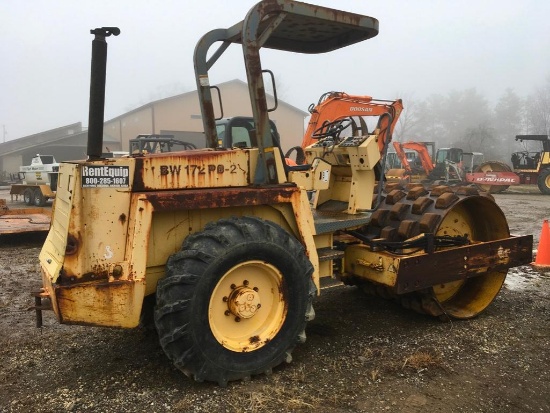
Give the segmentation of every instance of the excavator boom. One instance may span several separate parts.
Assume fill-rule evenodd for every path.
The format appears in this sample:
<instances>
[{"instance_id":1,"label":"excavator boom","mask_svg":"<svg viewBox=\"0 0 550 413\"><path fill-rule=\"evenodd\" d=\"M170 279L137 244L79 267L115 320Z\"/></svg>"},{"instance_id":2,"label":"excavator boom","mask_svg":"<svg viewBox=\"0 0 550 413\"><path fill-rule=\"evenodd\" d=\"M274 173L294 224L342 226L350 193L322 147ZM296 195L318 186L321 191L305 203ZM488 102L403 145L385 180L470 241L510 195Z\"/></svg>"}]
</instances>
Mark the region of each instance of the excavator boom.
<instances>
[{"instance_id":1,"label":"excavator boom","mask_svg":"<svg viewBox=\"0 0 550 413\"><path fill-rule=\"evenodd\" d=\"M360 127L360 135L365 135L369 134L367 126L362 117L367 116L379 116L378 123L375 128L380 130L378 144L381 153L383 152L386 142L388 136L392 134L400 114L403 109L402 101L400 99L394 100L382 100L374 99L370 96L350 95L343 92L328 92L321 96L316 106L311 105L309 109L311 116L302 144L302 148L309 146L316 142L313 136L315 131L322 127L326 123L332 122L349 117L359 117ZM390 129L388 134L388 125Z\"/></svg>"}]
</instances>

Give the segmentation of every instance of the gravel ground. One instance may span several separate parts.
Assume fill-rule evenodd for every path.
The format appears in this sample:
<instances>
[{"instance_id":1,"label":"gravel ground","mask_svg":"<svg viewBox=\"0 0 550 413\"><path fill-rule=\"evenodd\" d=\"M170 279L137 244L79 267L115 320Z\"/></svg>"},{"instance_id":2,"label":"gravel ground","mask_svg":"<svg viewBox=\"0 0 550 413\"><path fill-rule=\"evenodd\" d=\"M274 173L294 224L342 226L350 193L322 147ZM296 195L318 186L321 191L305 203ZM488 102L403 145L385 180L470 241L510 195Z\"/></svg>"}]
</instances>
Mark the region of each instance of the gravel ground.
<instances>
[{"instance_id":1,"label":"gravel ground","mask_svg":"<svg viewBox=\"0 0 550 413\"><path fill-rule=\"evenodd\" d=\"M121 412L287 412L302 411L333 412L550 412L550 332L550 274L539 274L527 266L511 270L504 287L494 303L481 315L474 320L446 323L402 309L394 303L367 296L354 287L337 286L325 289L315 301L316 317L307 327L308 342L294 350L292 363L275 369L272 375L254 377L251 381L230 383L226 389L213 384L192 382L172 366L164 355L155 335L141 329L125 330L59 325L51 313L44 313L44 328L35 329L30 291L41 287L37 259L44 236L0 237L0 412L116 411ZM543 218L550 218L550 199L529 188L518 188L495 196L508 218L512 234L533 234L538 241Z\"/></svg>"}]
</instances>

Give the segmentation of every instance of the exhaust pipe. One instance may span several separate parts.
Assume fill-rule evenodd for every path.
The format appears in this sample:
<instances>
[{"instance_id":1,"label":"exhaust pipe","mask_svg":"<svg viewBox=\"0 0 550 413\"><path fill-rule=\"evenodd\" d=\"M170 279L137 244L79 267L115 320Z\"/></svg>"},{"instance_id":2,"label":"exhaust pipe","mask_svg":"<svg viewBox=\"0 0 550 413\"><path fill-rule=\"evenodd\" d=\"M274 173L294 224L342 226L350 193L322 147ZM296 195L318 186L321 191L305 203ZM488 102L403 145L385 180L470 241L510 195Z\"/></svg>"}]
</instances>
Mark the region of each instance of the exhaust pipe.
<instances>
[{"instance_id":1,"label":"exhaust pipe","mask_svg":"<svg viewBox=\"0 0 550 413\"><path fill-rule=\"evenodd\" d=\"M88 132L87 151L88 159L92 160L101 158L103 143L104 110L105 100L106 71L107 55L107 46L106 37L111 35L118 36L120 33L120 29L116 27L102 27L90 31L90 33L95 35L92 46L90 94Z\"/></svg>"}]
</instances>

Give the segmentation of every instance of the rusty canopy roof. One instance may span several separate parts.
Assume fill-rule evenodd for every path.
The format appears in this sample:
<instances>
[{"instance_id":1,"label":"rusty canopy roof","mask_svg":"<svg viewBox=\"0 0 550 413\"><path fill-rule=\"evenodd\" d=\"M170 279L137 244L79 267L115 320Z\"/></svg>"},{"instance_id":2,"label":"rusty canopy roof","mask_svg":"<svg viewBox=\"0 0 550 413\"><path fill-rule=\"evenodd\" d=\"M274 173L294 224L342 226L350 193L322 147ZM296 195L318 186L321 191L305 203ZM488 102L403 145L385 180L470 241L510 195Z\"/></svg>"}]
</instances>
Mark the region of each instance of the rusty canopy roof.
<instances>
[{"instance_id":1,"label":"rusty canopy roof","mask_svg":"<svg viewBox=\"0 0 550 413\"><path fill-rule=\"evenodd\" d=\"M257 4L246 17L244 21L238 23L227 30L227 40L234 43L242 43L242 38L247 36L243 32L243 22L250 26L258 25L258 33L268 34L265 38L262 47L300 53L323 53L335 50L377 36L379 23L376 18L304 3L284 0L268 0ZM249 24L260 15L261 21Z\"/></svg>"}]
</instances>

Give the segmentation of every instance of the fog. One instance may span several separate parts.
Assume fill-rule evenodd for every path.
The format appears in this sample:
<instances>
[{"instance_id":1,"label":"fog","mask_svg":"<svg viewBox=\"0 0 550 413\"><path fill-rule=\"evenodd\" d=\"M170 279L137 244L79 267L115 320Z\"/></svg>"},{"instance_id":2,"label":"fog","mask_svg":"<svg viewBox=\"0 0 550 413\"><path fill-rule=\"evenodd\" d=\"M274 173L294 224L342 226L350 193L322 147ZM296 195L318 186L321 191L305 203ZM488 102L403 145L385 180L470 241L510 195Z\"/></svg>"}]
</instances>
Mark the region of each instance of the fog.
<instances>
[{"instance_id":1,"label":"fog","mask_svg":"<svg viewBox=\"0 0 550 413\"><path fill-rule=\"evenodd\" d=\"M195 44L202 35L212 29L231 26L242 19L255 0L224 1L218 0L187 1L179 0L156 2L141 0L85 0L13 1L3 0L0 4L0 55L2 60L0 82L0 142L14 139L80 121L87 127L92 29L103 26L119 26L121 36L109 38L105 119L110 119L152 100L196 89L192 58ZM275 72L280 97L288 103L304 111L326 91L334 90L384 99L403 97L406 108L408 99L423 99L433 94L475 88L478 93L494 103L510 88L521 97L529 95L550 76L550 24L550 1L435 1L421 0L413 2L394 0L311 0L316 4L333 7L375 17L380 21L380 33L375 38L329 54L311 56L272 51L263 52L263 66ZM237 78L246 80L239 46L234 45L212 71L211 83L219 83Z\"/></svg>"}]
</instances>

